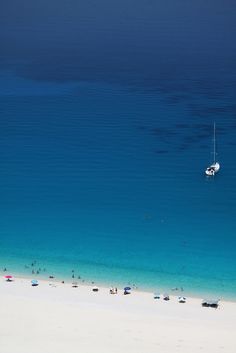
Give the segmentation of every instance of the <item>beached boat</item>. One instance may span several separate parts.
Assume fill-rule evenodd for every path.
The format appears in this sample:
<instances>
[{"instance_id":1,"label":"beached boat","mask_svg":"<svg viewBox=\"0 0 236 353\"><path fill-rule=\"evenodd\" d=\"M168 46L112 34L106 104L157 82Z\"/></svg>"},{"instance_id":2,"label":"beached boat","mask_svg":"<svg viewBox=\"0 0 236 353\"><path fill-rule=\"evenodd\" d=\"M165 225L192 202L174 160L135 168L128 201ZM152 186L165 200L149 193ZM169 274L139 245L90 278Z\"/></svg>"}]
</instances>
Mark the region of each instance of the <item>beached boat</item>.
<instances>
[{"instance_id":1,"label":"beached boat","mask_svg":"<svg viewBox=\"0 0 236 353\"><path fill-rule=\"evenodd\" d=\"M219 162L216 162L216 135L215 131L216 131L215 127L215 123L214 122L214 126L213 141L213 163L205 170L205 174L208 176L213 176L219 171L220 167L220 166Z\"/></svg>"}]
</instances>

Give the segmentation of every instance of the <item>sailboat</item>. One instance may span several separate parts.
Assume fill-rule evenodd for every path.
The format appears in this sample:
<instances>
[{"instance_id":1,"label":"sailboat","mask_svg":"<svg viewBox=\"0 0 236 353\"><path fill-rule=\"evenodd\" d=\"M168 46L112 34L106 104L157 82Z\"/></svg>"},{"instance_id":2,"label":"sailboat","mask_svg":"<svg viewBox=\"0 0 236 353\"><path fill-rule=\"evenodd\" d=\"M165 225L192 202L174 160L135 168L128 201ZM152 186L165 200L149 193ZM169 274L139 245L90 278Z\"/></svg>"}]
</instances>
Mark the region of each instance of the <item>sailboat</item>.
<instances>
[{"instance_id":1,"label":"sailboat","mask_svg":"<svg viewBox=\"0 0 236 353\"><path fill-rule=\"evenodd\" d=\"M220 166L219 162L216 162L216 131L215 124L214 122L214 126L213 143L213 148L214 146L213 153L213 163L205 170L205 174L209 176L213 176L219 171L220 167Z\"/></svg>"}]
</instances>

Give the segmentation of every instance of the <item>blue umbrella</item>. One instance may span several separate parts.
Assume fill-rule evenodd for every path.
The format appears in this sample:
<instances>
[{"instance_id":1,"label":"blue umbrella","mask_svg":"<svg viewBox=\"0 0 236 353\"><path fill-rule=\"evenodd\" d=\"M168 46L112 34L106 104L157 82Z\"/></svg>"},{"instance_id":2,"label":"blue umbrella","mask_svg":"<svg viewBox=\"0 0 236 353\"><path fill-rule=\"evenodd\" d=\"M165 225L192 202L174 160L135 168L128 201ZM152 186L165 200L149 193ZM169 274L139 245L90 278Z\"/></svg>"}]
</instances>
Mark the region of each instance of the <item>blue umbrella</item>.
<instances>
[{"instance_id":1,"label":"blue umbrella","mask_svg":"<svg viewBox=\"0 0 236 353\"><path fill-rule=\"evenodd\" d=\"M34 285L38 285L38 280L31 280L31 284Z\"/></svg>"},{"instance_id":2,"label":"blue umbrella","mask_svg":"<svg viewBox=\"0 0 236 353\"><path fill-rule=\"evenodd\" d=\"M131 289L131 287L126 287L125 286L124 291L130 291Z\"/></svg>"}]
</instances>

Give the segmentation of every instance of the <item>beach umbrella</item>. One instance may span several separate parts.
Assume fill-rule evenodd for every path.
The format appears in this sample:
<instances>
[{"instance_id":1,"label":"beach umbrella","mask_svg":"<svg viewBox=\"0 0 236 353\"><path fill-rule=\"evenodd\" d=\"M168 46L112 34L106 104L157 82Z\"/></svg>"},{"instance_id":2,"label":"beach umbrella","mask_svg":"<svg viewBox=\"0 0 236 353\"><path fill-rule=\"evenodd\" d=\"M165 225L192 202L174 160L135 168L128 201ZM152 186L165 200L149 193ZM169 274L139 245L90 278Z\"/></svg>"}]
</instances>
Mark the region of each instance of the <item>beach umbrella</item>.
<instances>
[{"instance_id":1,"label":"beach umbrella","mask_svg":"<svg viewBox=\"0 0 236 353\"><path fill-rule=\"evenodd\" d=\"M4 277L7 281L11 281L13 278L13 276L9 275L5 275Z\"/></svg>"},{"instance_id":2,"label":"beach umbrella","mask_svg":"<svg viewBox=\"0 0 236 353\"><path fill-rule=\"evenodd\" d=\"M131 287L126 287L125 286L124 291L130 291L131 289Z\"/></svg>"},{"instance_id":3,"label":"beach umbrella","mask_svg":"<svg viewBox=\"0 0 236 353\"><path fill-rule=\"evenodd\" d=\"M33 279L34 280L31 280L32 287L33 286L37 286L38 284L38 280Z\"/></svg>"},{"instance_id":4,"label":"beach umbrella","mask_svg":"<svg viewBox=\"0 0 236 353\"><path fill-rule=\"evenodd\" d=\"M100 289L96 286L94 286L92 289L92 291L96 292Z\"/></svg>"}]
</instances>

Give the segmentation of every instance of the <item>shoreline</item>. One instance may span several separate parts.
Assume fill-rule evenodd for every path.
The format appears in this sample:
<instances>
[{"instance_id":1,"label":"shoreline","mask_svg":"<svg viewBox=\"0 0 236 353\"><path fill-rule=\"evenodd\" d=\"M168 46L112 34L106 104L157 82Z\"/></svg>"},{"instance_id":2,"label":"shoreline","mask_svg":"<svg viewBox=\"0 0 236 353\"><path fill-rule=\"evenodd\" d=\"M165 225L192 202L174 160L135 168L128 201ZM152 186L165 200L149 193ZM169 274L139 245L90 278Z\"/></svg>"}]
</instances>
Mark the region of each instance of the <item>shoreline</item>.
<instances>
[{"instance_id":1,"label":"shoreline","mask_svg":"<svg viewBox=\"0 0 236 353\"><path fill-rule=\"evenodd\" d=\"M26 276L23 274L15 274L17 275L12 275L13 279L11 282L22 281L26 284L26 283L31 287L31 280L37 280L38 282L48 286L50 285L54 285L57 287L71 288L73 283L77 283L77 289L82 288L86 291L91 292L94 285L104 292L108 294L111 287L117 287L119 292L123 292L123 290L126 285L120 286L120 284L116 284L109 286L106 284L95 281L90 282L82 281L81 282L75 278L64 278L64 279L56 277L50 278L40 278L36 276ZM168 293L171 299L173 297L177 304L178 297L185 296L189 300L193 300L199 302L199 306L201 304L202 300L211 298L215 300L219 300L220 304L223 303L227 303L236 305L236 300L221 298L216 297L218 296L209 295L203 296L195 294L186 295L185 291L162 289L164 290L157 291L160 295L162 297L164 293ZM155 291L150 290L138 287L131 287L131 291L135 296L135 292L136 293L144 295L147 295L154 300L154 295ZM2 280L7 282L4 278L4 273L2 276Z\"/></svg>"},{"instance_id":2,"label":"shoreline","mask_svg":"<svg viewBox=\"0 0 236 353\"><path fill-rule=\"evenodd\" d=\"M55 275L52 270L51 274L55 277L52 279L59 283L64 280L67 283L71 283L74 281L78 282L78 286L91 286L96 285L102 288L108 288L112 286L121 287L130 286L137 291L140 292L153 294L155 292L168 292L171 296L175 297L183 295L189 297L199 299L211 298L218 299L222 301L227 302L236 303L236 296L232 297L231 295L225 296L220 296L210 291L202 291L197 292L190 289L185 289L181 290L181 287L177 288L178 287L161 286L158 288L142 286L141 285L137 286L137 285L128 281L124 281L121 285L120 281L102 281L94 279L94 280L79 277L79 278L67 275ZM14 278L29 279L37 279L40 281L50 281L49 277L50 273L33 273L33 274L22 272L12 272L7 270L7 271L0 270L0 275L11 274Z\"/></svg>"}]
</instances>

